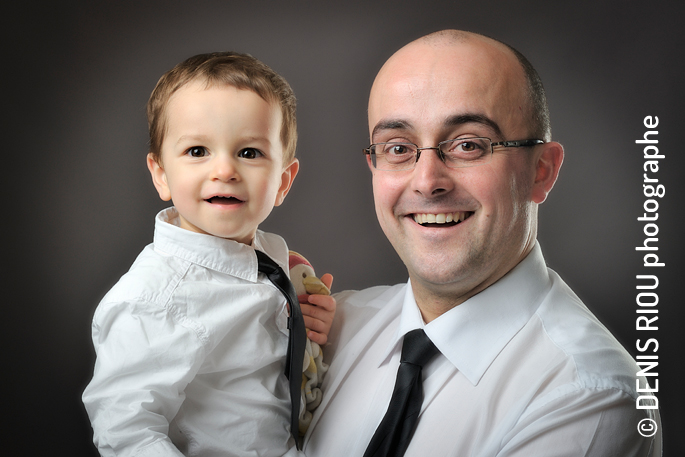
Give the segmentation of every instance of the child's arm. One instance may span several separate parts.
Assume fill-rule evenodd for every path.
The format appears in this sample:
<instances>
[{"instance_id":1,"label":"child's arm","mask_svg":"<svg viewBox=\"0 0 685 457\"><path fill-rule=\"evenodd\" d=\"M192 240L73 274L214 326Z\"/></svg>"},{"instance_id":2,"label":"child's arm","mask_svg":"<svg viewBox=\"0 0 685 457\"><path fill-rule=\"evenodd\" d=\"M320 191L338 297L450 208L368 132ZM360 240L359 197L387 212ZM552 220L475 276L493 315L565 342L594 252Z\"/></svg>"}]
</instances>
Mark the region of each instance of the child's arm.
<instances>
[{"instance_id":1,"label":"child's arm","mask_svg":"<svg viewBox=\"0 0 685 457\"><path fill-rule=\"evenodd\" d=\"M145 446L150 453L154 451L167 456L182 456L168 437L169 420L176 415L184 399L183 390L198 370L199 362L188 353L201 352L204 348L193 331L173 324L173 320L163 315L163 310L149 304L138 302L101 303L96 313L93 325L93 340L97 355L94 375L83 395L83 400L92 423L95 443L103 455L131 455Z\"/></svg>"},{"instance_id":2,"label":"child's arm","mask_svg":"<svg viewBox=\"0 0 685 457\"><path fill-rule=\"evenodd\" d=\"M330 295L311 294L313 295L299 295L306 328L308 329L307 335L310 340L322 346L326 344L336 310L336 300ZM333 276L329 274L325 274L321 277L321 281L330 289L333 280Z\"/></svg>"}]
</instances>

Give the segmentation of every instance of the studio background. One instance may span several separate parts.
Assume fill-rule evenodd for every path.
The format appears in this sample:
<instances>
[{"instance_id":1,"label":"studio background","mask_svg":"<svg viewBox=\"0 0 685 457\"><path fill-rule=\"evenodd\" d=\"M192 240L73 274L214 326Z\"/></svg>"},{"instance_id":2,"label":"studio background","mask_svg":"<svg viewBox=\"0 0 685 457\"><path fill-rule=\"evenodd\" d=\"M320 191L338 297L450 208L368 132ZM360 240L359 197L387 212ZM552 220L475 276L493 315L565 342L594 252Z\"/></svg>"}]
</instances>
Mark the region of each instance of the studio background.
<instances>
[{"instance_id":1,"label":"studio background","mask_svg":"<svg viewBox=\"0 0 685 457\"><path fill-rule=\"evenodd\" d=\"M658 274L659 397L667 455L685 455L682 439L685 371L682 364L685 324L682 299L676 290L683 274L683 85L683 8L680 2L653 1L629 7L626 2L402 0L390 2L304 2L246 1L26 2L5 11L2 42L2 131L4 140L2 303L4 449L27 455L95 456L92 432L79 396L92 375L94 357L89 325L97 303L152 239L154 215L166 205L158 199L145 165L147 134L145 103L159 77L177 63L197 53L225 50L247 51L287 78L298 96L300 173L284 205L276 209L261 228L283 235L291 248L304 253L319 271L335 274L334 290L405 282L406 271L378 226L373 208L370 177L360 149L367 146L366 105L371 82L383 62L398 48L421 35L444 28L458 28L482 33L509 43L525 54L539 71L548 93L554 139L565 145L566 157L557 185L540 209L539 239L549 265L558 272L631 353L635 356L636 274ZM643 224L635 219L642 214L642 146L634 144L644 133L643 118L658 115L659 148L666 157L657 176L666 187L666 196L660 200L658 256L667 266L649 271L642 267Z\"/></svg>"}]
</instances>

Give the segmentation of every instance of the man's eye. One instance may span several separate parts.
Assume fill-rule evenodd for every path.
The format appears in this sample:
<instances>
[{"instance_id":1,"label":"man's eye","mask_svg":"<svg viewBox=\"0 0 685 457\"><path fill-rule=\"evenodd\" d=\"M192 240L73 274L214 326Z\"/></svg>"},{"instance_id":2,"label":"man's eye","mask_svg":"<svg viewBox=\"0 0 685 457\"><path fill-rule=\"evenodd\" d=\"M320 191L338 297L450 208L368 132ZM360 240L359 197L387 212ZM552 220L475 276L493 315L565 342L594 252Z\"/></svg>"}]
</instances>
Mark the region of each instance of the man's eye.
<instances>
[{"instance_id":1,"label":"man's eye","mask_svg":"<svg viewBox=\"0 0 685 457\"><path fill-rule=\"evenodd\" d=\"M464 152L472 152L478 150L479 148L477 144L473 142L465 141L467 142L463 142L459 145L459 149Z\"/></svg>"},{"instance_id":2,"label":"man's eye","mask_svg":"<svg viewBox=\"0 0 685 457\"><path fill-rule=\"evenodd\" d=\"M188 149L186 153L190 156L193 157L197 157L197 158L206 156L208 153L205 147L201 147L197 146L199 147L192 147Z\"/></svg>"},{"instance_id":3,"label":"man's eye","mask_svg":"<svg viewBox=\"0 0 685 457\"><path fill-rule=\"evenodd\" d=\"M241 150L238 154L239 159L240 158L249 159L254 159L259 157L263 155L259 150L252 148L248 148Z\"/></svg>"},{"instance_id":4,"label":"man's eye","mask_svg":"<svg viewBox=\"0 0 685 457\"><path fill-rule=\"evenodd\" d=\"M383 153L387 154L398 155L402 155L407 153L410 152L408 146L404 144L387 144L384 148Z\"/></svg>"},{"instance_id":5,"label":"man's eye","mask_svg":"<svg viewBox=\"0 0 685 457\"><path fill-rule=\"evenodd\" d=\"M470 157L479 156L485 153L487 147L483 140L479 139L468 139L466 140L457 140L449 144L448 145L448 149L446 152L459 155L462 154L468 155Z\"/></svg>"}]
</instances>

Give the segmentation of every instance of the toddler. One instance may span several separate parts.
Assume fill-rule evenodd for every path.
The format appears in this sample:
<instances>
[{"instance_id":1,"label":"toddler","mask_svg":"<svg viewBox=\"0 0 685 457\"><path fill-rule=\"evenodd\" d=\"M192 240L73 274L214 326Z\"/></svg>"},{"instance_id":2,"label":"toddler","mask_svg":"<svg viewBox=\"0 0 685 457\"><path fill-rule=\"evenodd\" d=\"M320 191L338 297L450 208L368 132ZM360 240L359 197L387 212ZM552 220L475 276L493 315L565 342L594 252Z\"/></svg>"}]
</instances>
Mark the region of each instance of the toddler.
<instances>
[{"instance_id":1,"label":"toddler","mask_svg":"<svg viewBox=\"0 0 685 457\"><path fill-rule=\"evenodd\" d=\"M153 243L146 247L128 271L101 301L94 315L92 333L97 356L93 378L82 396L94 430L94 440L102 456L220 456L270 456L299 455L291 431L290 387L284 373L289 334L287 322L289 312L284 295L259 271L255 249L264 252L287 273L288 248L280 236L260 231L257 226L284 200L300 167L294 155L296 142L295 96L287 82L264 64L248 55L227 52L198 55L183 62L161 77L147 104L151 148L146 161L159 196L175 205L157 214ZM324 344L335 312L335 302L330 296L312 295L302 309L311 340ZM330 274L323 280L330 285Z\"/></svg>"}]
</instances>

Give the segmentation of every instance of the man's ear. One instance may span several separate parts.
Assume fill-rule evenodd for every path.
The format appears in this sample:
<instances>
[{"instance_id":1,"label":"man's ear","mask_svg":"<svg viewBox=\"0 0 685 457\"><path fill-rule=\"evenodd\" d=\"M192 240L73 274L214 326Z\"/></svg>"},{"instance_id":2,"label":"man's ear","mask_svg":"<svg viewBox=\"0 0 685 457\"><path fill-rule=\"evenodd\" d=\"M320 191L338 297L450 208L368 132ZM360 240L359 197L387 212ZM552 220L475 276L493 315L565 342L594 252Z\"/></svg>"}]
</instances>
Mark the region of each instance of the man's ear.
<instances>
[{"instance_id":1,"label":"man's ear","mask_svg":"<svg viewBox=\"0 0 685 457\"><path fill-rule=\"evenodd\" d=\"M298 159L293 159L293 161L287 166L284 169L281 176L281 184L278 191L275 202L274 201L274 206L280 206L283 202L290 189L295 178L299 170L299 163Z\"/></svg>"},{"instance_id":2,"label":"man's ear","mask_svg":"<svg viewBox=\"0 0 685 457\"><path fill-rule=\"evenodd\" d=\"M371 155L369 154L365 154L366 161L369 168L372 173L375 171L375 168L372 162Z\"/></svg>"},{"instance_id":3,"label":"man's ear","mask_svg":"<svg viewBox=\"0 0 685 457\"><path fill-rule=\"evenodd\" d=\"M557 179L559 171L563 161L564 153L562 145L556 142L549 142L538 146L544 149L536 161L535 178L533 186L531 198L533 202L540 204L544 202L555 183Z\"/></svg>"},{"instance_id":4,"label":"man's ear","mask_svg":"<svg viewBox=\"0 0 685 457\"><path fill-rule=\"evenodd\" d=\"M147 165L151 175L153 183L160 197L163 201L167 201L171 200L171 195L167 181L166 175L164 170L151 153L147 154Z\"/></svg>"}]
</instances>

